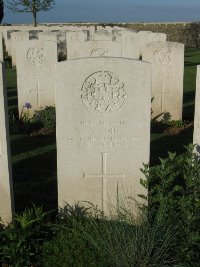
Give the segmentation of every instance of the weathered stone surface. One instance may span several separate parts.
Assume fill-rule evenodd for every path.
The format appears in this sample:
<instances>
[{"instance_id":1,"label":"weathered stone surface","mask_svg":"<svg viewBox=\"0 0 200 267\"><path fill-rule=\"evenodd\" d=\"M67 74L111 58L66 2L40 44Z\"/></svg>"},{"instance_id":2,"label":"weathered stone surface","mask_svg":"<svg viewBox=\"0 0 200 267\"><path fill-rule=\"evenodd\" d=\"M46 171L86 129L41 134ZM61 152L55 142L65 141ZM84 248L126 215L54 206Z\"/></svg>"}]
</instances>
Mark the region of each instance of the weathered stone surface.
<instances>
[{"instance_id":1,"label":"weathered stone surface","mask_svg":"<svg viewBox=\"0 0 200 267\"><path fill-rule=\"evenodd\" d=\"M9 223L12 219L13 205L13 194L12 177L12 173L10 153L10 149L9 130L8 122L7 99L7 94L5 82L4 66L3 62L0 62L0 102L1 100L0 109L0 218L5 224Z\"/></svg>"},{"instance_id":2,"label":"weathered stone surface","mask_svg":"<svg viewBox=\"0 0 200 267\"><path fill-rule=\"evenodd\" d=\"M18 99L19 115L22 112L24 104L27 102L31 103L32 107L31 112L45 106L51 106L55 104L55 75L54 64L57 63L57 43L49 41L30 41L17 44L16 51L17 80L18 94Z\"/></svg>"},{"instance_id":3,"label":"weathered stone surface","mask_svg":"<svg viewBox=\"0 0 200 267\"><path fill-rule=\"evenodd\" d=\"M57 42L57 33L49 31L42 31L44 32L39 32L38 35L38 39L41 41L52 41Z\"/></svg>"},{"instance_id":4,"label":"weathered stone surface","mask_svg":"<svg viewBox=\"0 0 200 267\"><path fill-rule=\"evenodd\" d=\"M198 65L197 68L196 85L195 105L194 123L193 143L193 144L197 145L197 151L200 155L200 104L199 106L200 100L200 65Z\"/></svg>"},{"instance_id":5,"label":"weathered stone surface","mask_svg":"<svg viewBox=\"0 0 200 267\"><path fill-rule=\"evenodd\" d=\"M62 62L56 65L56 84L57 156L58 182L58 202L60 207L64 206L65 202L72 204L82 201L88 201L96 205L106 213L108 213L108 202L115 206L120 199L130 194L135 197L140 193L147 193L140 184L140 179L142 175L140 171L143 162L145 163L149 162L150 130L151 95L151 64L130 59L116 58L87 58Z\"/></svg>"},{"instance_id":6,"label":"weathered stone surface","mask_svg":"<svg viewBox=\"0 0 200 267\"><path fill-rule=\"evenodd\" d=\"M137 33L130 31L114 31L110 32L103 30L98 30L93 33L86 31L72 32L67 33L67 59L74 59L88 57L122 57L135 59L139 59L139 41Z\"/></svg>"},{"instance_id":7,"label":"weathered stone surface","mask_svg":"<svg viewBox=\"0 0 200 267\"><path fill-rule=\"evenodd\" d=\"M93 41L112 41L113 36L111 31L106 30L104 29L100 29L102 30L98 30L94 32Z\"/></svg>"},{"instance_id":8,"label":"weathered stone surface","mask_svg":"<svg viewBox=\"0 0 200 267\"><path fill-rule=\"evenodd\" d=\"M0 61L3 61L3 37L1 31L0 34Z\"/></svg>"},{"instance_id":9,"label":"weathered stone surface","mask_svg":"<svg viewBox=\"0 0 200 267\"><path fill-rule=\"evenodd\" d=\"M16 66L16 47L18 42L22 42L26 41L25 42L29 41L29 32L21 31L19 32L15 32L11 33L11 48L12 62L12 66Z\"/></svg>"},{"instance_id":10,"label":"weathered stone surface","mask_svg":"<svg viewBox=\"0 0 200 267\"><path fill-rule=\"evenodd\" d=\"M14 32L18 32L18 30L11 30L9 31L5 31L4 34L4 38L7 54L12 56L11 40L11 34Z\"/></svg>"},{"instance_id":11,"label":"weathered stone surface","mask_svg":"<svg viewBox=\"0 0 200 267\"><path fill-rule=\"evenodd\" d=\"M184 45L179 43L169 42L153 42L148 44L144 49L143 47L142 56L143 60L152 63L152 93L153 101L152 103L153 117L160 115L164 113L169 112L172 119L177 120L182 118L183 87L184 63Z\"/></svg>"},{"instance_id":12,"label":"weathered stone surface","mask_svg":"<svg viewBox=\"0 0 200 267\"><path fill-rule=\"evenodd\" d=\"M139 39L140 55L142 55L142 50L148 43L156 41L160 41L165 42L167 38L166 34L162 33L156 33L149 31L139 31L138 34Z\"/></svg>"}]
</instances>

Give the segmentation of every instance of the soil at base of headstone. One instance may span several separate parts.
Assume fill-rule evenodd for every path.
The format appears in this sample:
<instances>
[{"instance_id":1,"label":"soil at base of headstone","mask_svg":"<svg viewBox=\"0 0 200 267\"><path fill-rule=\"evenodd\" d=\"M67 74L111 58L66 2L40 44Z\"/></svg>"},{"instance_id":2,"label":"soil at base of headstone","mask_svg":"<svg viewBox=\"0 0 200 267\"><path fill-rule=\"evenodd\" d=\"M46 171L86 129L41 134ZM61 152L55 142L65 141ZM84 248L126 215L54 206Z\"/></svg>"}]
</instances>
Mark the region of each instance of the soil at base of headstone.
<instances>
[{"instance_id":1,"label":"soil at base of headstone","mask_svg":"<svg viewBox=\"0 0 200 267\"><path fill-rule=\"evenodd\" d=\"M176 135L181 134L186 132L184 131L189 131L193 129L194 123L192 122L190 123L185 125L181 127L170 127L168 128L163 132L169 135Z\"/></svg>"},{"instance_id":2,"label":"soil at base of headstone","mask_svg":"<svg viewBox=\"0 0 200 267\"><path fill-rule=\"evenodd\" d=\"M48 128L41 128L40 130L33 132L29 135L33 136L55 136L56 132L56 129Z\"/></svg>"}]
</instances>

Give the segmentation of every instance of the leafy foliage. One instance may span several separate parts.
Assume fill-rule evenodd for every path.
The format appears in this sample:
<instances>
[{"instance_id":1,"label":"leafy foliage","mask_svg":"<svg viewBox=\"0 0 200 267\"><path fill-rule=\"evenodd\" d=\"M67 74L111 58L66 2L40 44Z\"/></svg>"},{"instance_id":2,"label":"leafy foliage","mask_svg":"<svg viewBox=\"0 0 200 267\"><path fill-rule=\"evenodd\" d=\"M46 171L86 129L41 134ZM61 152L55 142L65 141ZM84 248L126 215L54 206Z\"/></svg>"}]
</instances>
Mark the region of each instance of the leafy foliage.
<instances>
[{"instance_id":1,"label":"leafy foliage","mask_svg":"<svg viewBox=\"0 0 200 267\"><path fill-rule=\"evenodd\" d=\"M55 134L56 122L56 118L55 107L51 106L43 108L39 110L35 111L33 115L31 115L30 110L32 107L30 103L25 103L19 118L11 111L13 110L9 110L8 114L10 131L12 133L22 133L29 134L36 133L42 129L44 133L46 129L47 130L46 134L49 134L48 129L52 130L53 134Z\"/></svg>"},{"instance_id":2,"label":"leafy foliage","mask_svg":"<svg viewBox=\"0 0 200 267\"><path fill-rule=\"evenodd\" d=\"M41 124L42 127L46 128L55 129L56 127L56 118L55 107L53 106L46 106L46 107L34 112L34 114L32 118L32 120L34 123Z\"/></svg>"},{"instance_id":3,"label":"leafy foliage","mask_svg":"<svg viewBox=\"0 0 200 267\"><path fill-rule=\"evenodd\" d=\"M37 208L34 204L33 207L29 209L27 208L24 213L14 216L13 222L9 225L4 230L0 231L0 262L12 264L16 267L27 266L31 266L34 262L35 266L38 263L41 252L41 246L44 241L51 235L51 231L47 224L45 224L45 219L48 214L41 209L43 208Z\"/></svg>"},{"instance_id":4,"label":"leafy foliage","mask_svg":"<svg viewBox=\"0 0 200 267\"><path fill-rule=\"evenodd\" d=\"M176 153L170 153L167 159L160 159L160 165L150 168L146 164L144 167L143 172L148 180L142 182L149 190L149 194L148 198L149 202L149 211L152 219L154 218L160 209L167 208L166 212L169 217L176 214L181 222L178 237L176 242L179 249L178 258L188 266L195 267L199 266L200 252L200 230L199 226L200 220L200 156L193 152L194 148L192 145L187 148L187 152L181 156L177 156Z\"/></svg>"}]
</instances>

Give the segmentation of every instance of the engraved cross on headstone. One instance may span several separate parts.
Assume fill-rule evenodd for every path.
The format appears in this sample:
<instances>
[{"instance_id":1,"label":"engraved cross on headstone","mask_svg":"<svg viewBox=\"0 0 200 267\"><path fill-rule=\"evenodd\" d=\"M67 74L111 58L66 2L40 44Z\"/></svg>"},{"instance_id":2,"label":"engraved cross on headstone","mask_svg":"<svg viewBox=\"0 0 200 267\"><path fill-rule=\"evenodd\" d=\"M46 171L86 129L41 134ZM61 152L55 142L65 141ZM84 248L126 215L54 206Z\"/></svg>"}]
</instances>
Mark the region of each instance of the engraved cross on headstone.
<instances>
[{"instance_id":1,"label":"engraved cross on headstone","mask_svg":"<svg viewBox=\"0 0 200 267\"><path fill-rule=\"evenodd\" d=\"M119 174L108 174L107 171L107 157L108 153L102 153L102 173L100 174L87 174L83 173L83 178L101 178L102 180L102 208L103 212L106 212L107 192L107 178L113 178L120 179L124 179L124 172Z\"/></svg>"},{"instance_id":2,"label":"engraved cross on headstone","mask_svg":"<svg viewBox=\"0 0 200 267\"><path fill-rule=\"evenodd\" d=\"M40 85L38 81L37 84L37 89L35 90L30 90L30 93L36 93L37 101L37 108L40 108L41 107L40 102L41 99L39 98L41 97L40 94L41 93L47 93L47 90L40 90Z\"/></svg>"},{"instance_id":3,"label":"engraved cross on headstone","mask_svg":"<svg viewBox=\"0 0 200 267\"><path fill-rule=\"evenodd\" d=\"M164 75L162 73L162 79L161 92L159 93L155 93L155 95L160 96L161 96L161 111L162 113L165 112L164 107L164 100L165 102L164 96L167 95L172 95L172 89L171 87L169 91L164 90L166 89L166 88ZM170 74L168 78L170 79L171 78Z\"/></svg>"}]
</instances>

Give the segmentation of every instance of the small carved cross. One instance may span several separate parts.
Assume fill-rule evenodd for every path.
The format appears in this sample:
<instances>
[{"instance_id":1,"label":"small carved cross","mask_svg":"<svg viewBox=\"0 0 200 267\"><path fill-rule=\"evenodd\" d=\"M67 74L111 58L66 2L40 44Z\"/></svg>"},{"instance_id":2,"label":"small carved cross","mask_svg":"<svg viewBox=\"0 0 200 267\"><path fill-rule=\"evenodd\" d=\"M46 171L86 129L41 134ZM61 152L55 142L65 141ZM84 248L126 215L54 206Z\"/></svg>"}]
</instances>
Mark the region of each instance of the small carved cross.
<instances>
[{"instance_id":1,"label":"small carved cross","mask_svg":"<svg viewBox=\"0 0 200 267\"><path fill-rule=\"evenodd\" d=\"M30 90L30 93L36 93L37 101L37 107L40 108L41 107L40 102L41 98L40 100L40 93L47 93L47 90L40 90L40 86L38 85L40 85L38 81L37 84L37 89L35 90Z\"/></svg>"},{"instance_id":2,"label":"small carved cross","mask_svg":"<svg viewBox=\"0 0 200 267\"><path fill-rule=\"evenodd\" d=\"M102 208L103 212L106 212L106 208L107 194L107 178L123 179L124 181L124 172L119 174L108 174L107 171L107 157L108 153L102 153L102 173L100 174L87 174L83 173L83 178L101 178L102 180Z\"/></svg>"},{"instance_id":3,"label":"small carved cross","mask_svg":"<svg viewBox=\"0 0 200 267\"><path fill-rule=\"evenodd\" d=\"M161 96L161 112L163 113L165 111L164 108L164 96L167 95L172 95L172 89L171 87L170 91L166 91L165 93L165 86L164 77L162 74L162 83L161 92L159 93L155 93L155 95L160 96Z\"/></svg>"}]
</instances>

